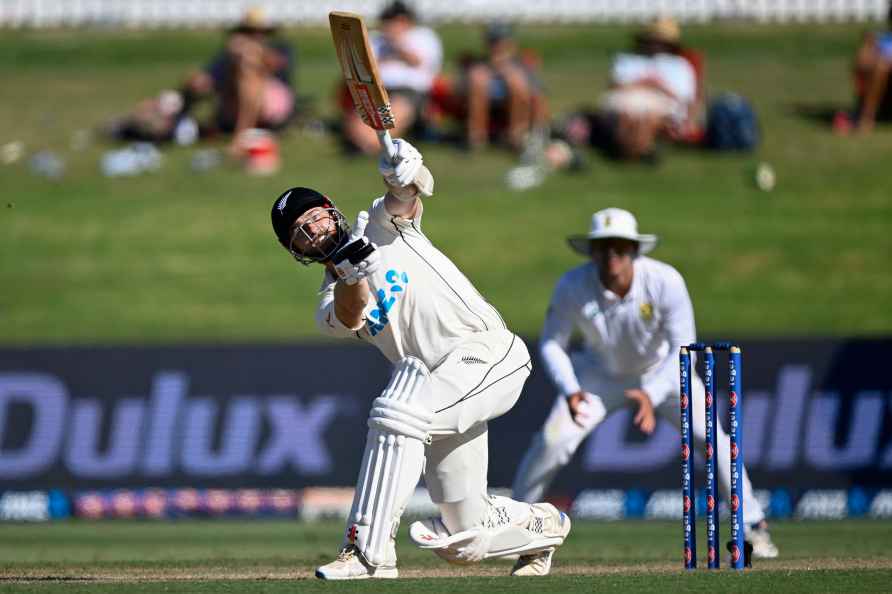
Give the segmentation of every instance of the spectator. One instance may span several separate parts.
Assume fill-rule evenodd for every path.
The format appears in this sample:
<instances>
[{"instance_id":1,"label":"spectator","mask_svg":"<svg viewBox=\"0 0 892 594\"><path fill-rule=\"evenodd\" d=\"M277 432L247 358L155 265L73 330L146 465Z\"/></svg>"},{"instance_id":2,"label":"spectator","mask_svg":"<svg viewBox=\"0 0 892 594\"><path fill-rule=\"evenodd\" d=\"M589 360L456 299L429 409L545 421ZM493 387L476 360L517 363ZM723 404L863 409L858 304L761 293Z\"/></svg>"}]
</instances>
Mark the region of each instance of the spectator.
<instances>
[{"instance_id":1,"label":"spectator","mask_svg":"<svg viewBox=\"0 0 892 594\"><path fill-rule=\"evenodd\" d=\"M631 160L652 160L656 157L657 139L662 138L684 142L696 140L702 134L700 122L703 102L702 86L698 72L699 55L681 47L679 25L672 18L662 17L655 21L636 36L634 50L616 55L611 67L608 90L602 95L599 106L594 110L583 110L570 116L561 127L561 135L572 144L590 144L603 150L612 157Z\"/></svg>"},{"instance_id":2,"label":"spectator","mask_svg":"<svg viewBox=\"0 0 892 594\"><path fill-rule=\"evenodd\" d=\"M468 147L474 149L487 144L492 134L502 131L508 144L517 151L523 148L531 130L546 128L548 116L547 107L541 84L536 73L536 59L530 54L521 52L515 40L510 26L503 23L496 23L486 27L485 38L488 53L482 58L468 61L463 84L467 115L466 130Z\"/></svg>"},{"instance_id":3,"label":"spectator","mask_svg":"<svg viewBox=\"0 0 892 594\"><path fill-rule=\"evenodd\" d=\"M424 109L435 78L441 70L443 51L439 37L432 29L418 25L415 12L403 2L398 0L385 7L380 16L380 31L371 38L371 45L377 59L382 82L388 92L396 125L392 133L394 137L402 137L413 127ZM364 124L356 113L346 88L340 90L344 136L349 146L367 154L376 154L380 147L375 131Z\"/></svg>"},{"instance_id":4,"label":"spectator","mask_svg":"<svg viewBox=\"0 0 892 594\"><path fill-rule=\"evenodd\" d=\"M865 35L856 53L854 69L856 97L856 107L854 119L856 132L867 133L872 131L877 121L892 121L892 93L888 92L889 77L892 66L892 6L890 6L887 29L881 32L870 32ZM838 132L848 132L848 126L842 125L838 115L834 125Z\"/></svg>"},{"instance_id":5,"label":"spectator","mask_svg":"<svg viewBox=\"0 0 892 594\"><path fill-rule=\"evenodd\" d=\"M206 99L214 99L214 116L202 129L207 133L225 132L233 135L231 151L237 154L239 150L239 135L250 128L280 129L288 123L293 113L295 102L291 78L295 56L290 45L273 37L277 27L271 26L260 8L250 8L238 24L227 32L225 47L202 69L191 74L179 92L165 90L158 97L141 102L132 113L112 125L112 134L118 137L160 141L170 140L176 135L178 127L197 103Z\"/></svg>"}]
</instances>

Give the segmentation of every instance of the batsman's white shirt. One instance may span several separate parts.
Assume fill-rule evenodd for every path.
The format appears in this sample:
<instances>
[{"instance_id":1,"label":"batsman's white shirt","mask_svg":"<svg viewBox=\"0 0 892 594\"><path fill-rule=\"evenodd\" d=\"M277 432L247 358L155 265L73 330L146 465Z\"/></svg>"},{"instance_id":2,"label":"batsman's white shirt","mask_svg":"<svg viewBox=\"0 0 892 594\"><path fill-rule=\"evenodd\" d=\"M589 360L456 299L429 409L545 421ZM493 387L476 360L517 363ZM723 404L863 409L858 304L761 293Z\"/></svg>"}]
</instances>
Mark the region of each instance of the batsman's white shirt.
<instances>
[{"instance_id":1,"label":"batsman's white shirt","mask_svg":"<svg viewBox=\"0 0 892 594\"><path fill-rule=\"evenodd\" d=\"M495 308L487 302L454 263L434 246L421 231L422 205L414 219L409 220L391 215L386 209L383 198L377 198L370 209L366 237L376 245L381 257L379 269L368 279L372 297L364 312L364 325L358 330L345 328L334 313L334 295L335 279L327 272L321 290L322 297L317 312L317 323L324 333L339 337L353 336L374 344L392 363L408 355L420 358L431 370L460 343L474 334L507 327Z\"/></svg>"},{"instance_id":2,"label":"batsman's white shirt","mask_svg":"<svg viewBox=\"0 0 892 594\"><path fill-rule=\"evenodd\" d=\"M568 271L557 283L545 321L540 341L541 352L547 372L561 394L565 395L580 391L579 374L590 372L621 381L641 377L641 385L656 406L677 390L678 377L677 356L679 346L694 342L696 334L692 304L683 279L673 266L642 256L635 259L633 281L629 293L622 298L608 290L601 284L596 266L589 262ZM584 340L584 352L573 360L580 369L575 370L567 351L573 330L578 330Z\"/></svg>"}]
</instances>

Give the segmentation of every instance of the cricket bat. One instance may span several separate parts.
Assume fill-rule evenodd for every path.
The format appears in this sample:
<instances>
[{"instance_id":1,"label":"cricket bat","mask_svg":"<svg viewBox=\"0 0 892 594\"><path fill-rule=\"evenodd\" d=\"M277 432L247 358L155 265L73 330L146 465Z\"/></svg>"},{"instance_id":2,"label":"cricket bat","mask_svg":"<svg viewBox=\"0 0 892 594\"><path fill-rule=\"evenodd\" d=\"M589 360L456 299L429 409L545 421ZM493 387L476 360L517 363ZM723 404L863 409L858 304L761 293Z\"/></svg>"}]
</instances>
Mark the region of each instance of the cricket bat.
<instances>
[{"instance_id":1,"label":"cricket bat","mask_svg":"<svg viewBox=\"0 0 892 594\"><path fill-rule=\"evenodd\" d=\"M391 159L395 158L396 150L389 132L395 125L388 94L381 81L376 60L369 42L368 32L361 16L346 12L330 12L329 17L331 31L339 63L347 86L358 114L365 124L376 130L380 143Z\"/></svg>"}]
</instances>

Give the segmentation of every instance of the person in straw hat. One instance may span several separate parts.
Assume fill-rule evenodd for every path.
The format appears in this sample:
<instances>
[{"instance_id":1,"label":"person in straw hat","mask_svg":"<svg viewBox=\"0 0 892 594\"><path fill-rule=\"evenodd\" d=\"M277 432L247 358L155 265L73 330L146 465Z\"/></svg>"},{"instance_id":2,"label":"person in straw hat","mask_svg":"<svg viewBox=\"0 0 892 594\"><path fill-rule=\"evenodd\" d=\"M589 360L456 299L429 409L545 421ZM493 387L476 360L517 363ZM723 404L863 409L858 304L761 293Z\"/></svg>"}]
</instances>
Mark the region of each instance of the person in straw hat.
<instances>
[{"instance_id":1,"label":"person in straw hat","mask_svg":"<svg viewBox=\"0 0 892 594\"><path fill-rule=\"evenodd\" d=\"M683 46L679 24L670 17L660 17L636 33L631 50L617 53L611 64L607 89L600 96L597 105L580 107L557 120L552 133L557 140L577 149L589 146L616 160L658 163L658 144L661 140L685 144L697 144L702 138L704 121L703 56L701 52ZM556 151L548 159L552 168L561 169L578 163L567 151Z\"/></svg>"},{"instance_id":2,"label":"person in straw hat","mask_svg":"<svg viewBox=\"0 0 892 594\"><path fill-rule=\"evenodd\" d=\"M233 134L229 152L238 157L242 147L239 141L244 131L259 128L276 131L288 124L294 112L295 99L291 81L294 53L290 44L274 37L277 28L270 23L261 8L251 8L245 12L240 21L226 31L225 44L204 67L189 74L178 90L165 89L155 97L141 100L130 112L105 124L104 131L115 139L159 142L176 141L181 144L193 143L199 134L199 124L191 114L194 107L205 101L213 103L210 121L200 123L201 133L207 135L219 133Z\"/></svg>"},{"instance_id":3,"label":"person in straw hat","mask_svg":"<svg viewBox=\"0 0 892 594\"><path fill-rule=\"evenodd\" d=\"M658 416L679 428L678 348L696 341L693 308L684 280L674 267L646 256L657 244L657 236L640 233L634 214L616 207L594 212L588 234L569 236L569 247L589 260L561 276L553 293L540 338L540 354L544 368L559 393L541 431L536 434L516 473L512 496L519 501L541 501L554 477L569 461L583 440L612 412L625 407L634 408L633 423L645 434L654 433ZM762 508L754 496L748 475L744 470L743 493L747 538L753 543L755 556L776 557L778 552L769 535ZM696 373L693 379L694 435L702 443L705 436L704 385ZM729 437L719 425L718 478L726 496L730 490ZM569 353L569 340L575 330L583 337L583 352Z\"/></svg>"},{"instance_id":4,"label":"person in straw hat","mask_svg":"<svg viewBox=\"0 0 892 594\"><path fill-rule=\"evenodd\" d=\"M191 75L182 91L184 100L183 111L187 111L201 99L212 97L216 100L212 129L233 135L232 153L239 153L239 138L244 131L254 128L276 130L284 127L289 121L296 105L291 80L295 53L289 43L275 37L278 28L270 22L264 11L258 7L252 7L245 12L239 22L227 31L225 45L204 68Z\"/></svg>"},{"instance_id":5,"label":"person in straw hat","mask_svg":"<svg viewBox=\"0 0 892 594\"><path fill-rule=\"evenodd\" d=\"M611 147L618 158L633 159L649 158L654 155L656 141L660 136L671 137L681 135L692 124L697 102L697 76L692 64L679 54L681 37L679 25L673 19L664 17L656 20L636 35L634 51L620 53L614 58L609 76L610 88L601 98L600 108L609 123Z\"/></svg>"}]
</instances>

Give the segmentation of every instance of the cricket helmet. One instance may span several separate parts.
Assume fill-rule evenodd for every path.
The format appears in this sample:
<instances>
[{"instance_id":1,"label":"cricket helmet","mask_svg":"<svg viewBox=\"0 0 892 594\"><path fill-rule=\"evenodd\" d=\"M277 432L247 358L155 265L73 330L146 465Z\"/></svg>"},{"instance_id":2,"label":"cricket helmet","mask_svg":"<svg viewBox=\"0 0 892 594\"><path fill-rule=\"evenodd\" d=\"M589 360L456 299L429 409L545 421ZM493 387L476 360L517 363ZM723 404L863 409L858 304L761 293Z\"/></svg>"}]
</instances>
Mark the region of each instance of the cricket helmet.
<instances>
[{"instance_id":1,"label":"cricket helmet","mask_svg":"<svg viewBox=\"0 0 892 594\"><path fill-rule=\"evenodd\" d=\"M293 187L282 193L274 202L271 211L271 220L274 231L279 242L298 262L307 265L314 262L324 262L345 242L349 234L349 226L345 218L328 197L312 189L303 187ZM319 253L311 254L305 254L294 248L294 236L298 230L292 230L293 223L304 213L314 207L324 208L331 216L335 224L335 240L329 248Z\"/></svg>"}]
</instances>

